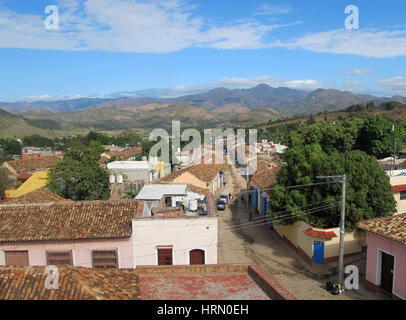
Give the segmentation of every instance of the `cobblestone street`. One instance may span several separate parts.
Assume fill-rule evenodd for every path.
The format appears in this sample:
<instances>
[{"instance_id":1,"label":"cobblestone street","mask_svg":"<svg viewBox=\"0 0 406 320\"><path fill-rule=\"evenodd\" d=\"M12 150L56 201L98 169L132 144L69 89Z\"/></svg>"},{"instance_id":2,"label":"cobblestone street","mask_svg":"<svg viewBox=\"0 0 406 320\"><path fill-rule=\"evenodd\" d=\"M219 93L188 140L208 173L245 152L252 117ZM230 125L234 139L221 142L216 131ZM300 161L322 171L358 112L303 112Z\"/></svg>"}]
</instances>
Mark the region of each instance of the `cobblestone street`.
<instances>
[{"instance_id":1,"label":"cobblestone street","mask_svg":"<svg viewBox=\"0 0 406 320\"><path fill-rule=\"evenodd\" d=\"M286 243L275 235L274 231L270 230L266 224L261 222L261 218L255 217L249 222L249 210L246 204L241 203L239 190L246 189L246 180L240 176L236 167L232 165L229 171L226 187L218 191L216 195L233 193L233 201L227 205L227 210L218 212L220 216L219 225L219 263L254 263L259 265L267 271L287 289L299 299L320 299L325 300L336 299L340 300L353 299L384 299L383 294L376 295L363 289L363 280L365 276L365 253L357 255L345 259L345 265L351 264L358 265L360 272L360 289L356 291L348 291L343 295L334 296L325 290L326 282L337 280L332 270L337 267L337 261L326 265L310 265L306 262Z\"/></svg>"}]
</instances>

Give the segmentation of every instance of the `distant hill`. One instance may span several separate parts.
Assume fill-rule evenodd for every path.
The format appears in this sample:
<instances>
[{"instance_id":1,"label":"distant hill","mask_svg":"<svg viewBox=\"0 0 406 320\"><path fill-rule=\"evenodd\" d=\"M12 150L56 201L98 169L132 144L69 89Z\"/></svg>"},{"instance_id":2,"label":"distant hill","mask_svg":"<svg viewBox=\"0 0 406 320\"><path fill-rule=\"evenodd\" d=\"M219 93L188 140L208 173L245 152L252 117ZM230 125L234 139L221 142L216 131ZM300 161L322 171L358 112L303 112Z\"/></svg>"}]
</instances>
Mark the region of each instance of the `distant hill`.
<instances>
[{"instance_id":1,"label":"distant hill","mask_svg":"<svg viewBox=\"0 0 406 320\"><path fill-rule=\"evenodd\" d=\"M210 111L196 105L181 103L175 104L149 104L137 107L127 107L119 108L113 107L91 108L74 112L60 112L38 111L23 114L27 120L34 123L38 126L46 125L48 122L60 130L69 131L74 131L78 128L84 129L109 130L122 130L130 128L143 128L147 129L160 128L170 128L173 120L180 120L183 126L190 126L202 128L209 127L220 127L227 124L241 125L241 126L253 123L258 123L260 119L275 119L281 116L277 112L271 109L257 110L251 110L247 108L235 105L229 105ZM234 112L237 108L239 113Z\"/></svg>"},{"instance_id":2,"label":"distant hill","mask_svg":"<svg viewBox=\"0 0 406 320\"><path fill-rule=\"evenodd\" d=\"M15 113L24 113L37 111L66 112L75 112L91 108L97 109L102 108L119 108L140 107L146 105L171 105L180 104L197 106L209 111L232 105L238 106L238 110L245 108L252 110L271 108L282 115L291 115L315 113L326 110L330 111L342 109L350 105L359 103L392 101L406 102L406 97L397 96L390 98L386 98L369 95L360 95L349 92L330 89L318 89L312 92L287 88L286 87L274 88L263 83L250 89L237 89L217 88L204 93L183 96L175 98L153 98L149 97L133 98L128 97L112 98L84 98L71 100L6 103L0 102L0 109Z\"/></svg>"},{"instance_id":3,"label":"distant hill","mask_svg":"<svg viewBox=\"0 0 406 320\"><path fill-rule=\"evenodd\" d=\"M6 110L0 113L0 136L9 135L17 135L40 134L49 136L61 135L65 133L79 133L94 130L112 131L138 128L146 130L157 128L170 128L172 120L180 120L183 126L190 126L202 128L213 127L241 127L253 125L287 117L317 114L321 112L341 110L353 105L371 102L378 104L390 101L397 101L401 103L406 103L406 97L396 96L392 98L385 98L368 95L359 95L346 91L320 89L310 92L286 88L274 88L262 84L250 89L235 89L217 88L204 93L184 96L176 98L160 99L146 97L140 98L131 98L125 97L110 99L97 99L87 98L52 102L48 101L8 103L0 103L0 109Z\"/></svg>"},{"instance_id":4,"label":"distant hill","mask_svg":"<svg viewBox=\"0 0 406 320\"><path fill-rule=\"evenodd\" d=\"M35 125L36 120L26 119L18 115L12 114L0 109L0 137L13 137L15 136L20 137L37 134L44 136L55 136L58 134L52 130L48 130ZM49 122L47 126L50 126Z\"/></svg>"}]
</instances>

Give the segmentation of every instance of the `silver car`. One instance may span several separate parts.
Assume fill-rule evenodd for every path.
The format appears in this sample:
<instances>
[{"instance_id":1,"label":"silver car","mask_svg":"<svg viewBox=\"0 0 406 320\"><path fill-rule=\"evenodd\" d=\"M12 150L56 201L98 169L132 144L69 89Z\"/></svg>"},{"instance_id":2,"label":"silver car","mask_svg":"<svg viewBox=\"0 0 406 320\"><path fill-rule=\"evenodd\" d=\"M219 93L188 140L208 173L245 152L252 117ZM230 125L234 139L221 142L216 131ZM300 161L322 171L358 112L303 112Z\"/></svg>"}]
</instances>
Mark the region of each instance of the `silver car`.
<instances>
[{"instance_id":1,"label":"silver car","mask_svg":"<svg viewBox=\"0 0 406 320\"><path fill-rule=\"evenodd\" d=\"M217 210L219 210L224 211L226 207L226 202L225 204L224 200L220 199L217 202Z\"/></svg>"}]
</instances>

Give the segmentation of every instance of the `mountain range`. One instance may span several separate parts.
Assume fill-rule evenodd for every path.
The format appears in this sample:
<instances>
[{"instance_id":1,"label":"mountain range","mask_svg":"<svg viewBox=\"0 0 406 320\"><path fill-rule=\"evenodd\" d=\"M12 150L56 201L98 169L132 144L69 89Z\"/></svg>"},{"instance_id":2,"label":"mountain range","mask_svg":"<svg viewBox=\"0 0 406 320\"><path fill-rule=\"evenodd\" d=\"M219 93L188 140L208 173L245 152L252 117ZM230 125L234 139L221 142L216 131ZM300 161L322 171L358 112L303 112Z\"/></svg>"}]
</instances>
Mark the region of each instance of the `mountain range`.
<instances>
[{"instance_id":1,"label":"mountain range","mask_svg":"<svg viewBox=\"0 0 406 320\"><path fill-rule=\"evenodd\" d=\"M107 98L84 98L68 100L4 103L0 101L0 109L7 111L7 118L4 112L0 114L3 120L0 119L0 136L4 131L11 132L7 128L18 126L19 122L23 121L27 127L36 131L55 131L74 132L91 129L104 130L121 130L131 128L140 128L149 129L159 127L169 127L172 120L179 120L187 126L203 127L212 126L222 127L227 126L245 126L257 123L263 123L273 119L296 115L316 114L320 112L339 110L354 104L366 103L370 102L379 103L390 101L397 101L406 104L406 97L396 96L390 98L355 94L350 92L331 89L318 89L311 92L283 87L275 88L263 84L249 89L236 89L218 88L202 93L173 98L129 97Z\"/></svg>"}]
</instances>

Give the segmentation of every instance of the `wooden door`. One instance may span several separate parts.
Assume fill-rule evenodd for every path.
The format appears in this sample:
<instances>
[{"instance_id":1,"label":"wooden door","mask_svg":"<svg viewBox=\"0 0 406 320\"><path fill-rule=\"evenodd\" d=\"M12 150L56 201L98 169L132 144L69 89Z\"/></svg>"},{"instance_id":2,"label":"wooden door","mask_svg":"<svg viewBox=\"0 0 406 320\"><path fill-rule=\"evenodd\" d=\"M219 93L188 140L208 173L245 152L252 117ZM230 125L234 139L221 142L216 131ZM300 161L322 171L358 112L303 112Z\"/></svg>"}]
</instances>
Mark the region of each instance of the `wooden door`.
<instances>
[{"instance_id":1,"label":"wooden door","mask_svg":"<svg viewBox=\"0 0 406 320\"><path fill-rule=\"evenodd\" d=\"M5 251L6 265L9 266L29 266L29 262L28 251Z\"/></svg>"},{"instance_id":2,"label":"wooden door","mask_svg":"<svg viewBox=\"0 0 406 320\"><path fill-rule=\"evenodd\" d=\"M172 249L170 248L166 248L164 249L157 249L158 251L158 265L171 265L173 264L172 255Z\"/></svg>"},{"instance_id":3,"label":"wooden door","mask_svg":"<svg viewBox=\"0 0 406 320\"><path fill-rule=\"evenodd\" d=\"M394 256L382 252L381 275L381 288L386 291L390 293L392 293L393 289L393 283L394 261Z\"/></svg>"},{"instance_id":4,"label":"wooden door","mask_svg":"<svg viewBox=\"0 0 406 320\"><path fill-rule=\"evenodd\" d=\"M190 253L190 265L201 265L205 264L205 254L204 250L197 249L195 250L191 250Z\"/></svg>"}]
</instances>

